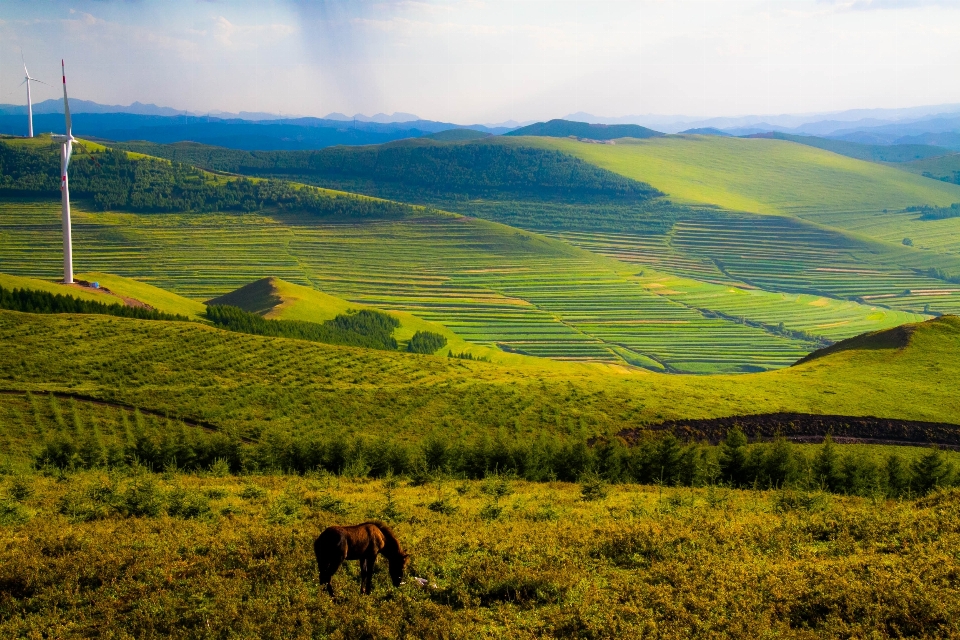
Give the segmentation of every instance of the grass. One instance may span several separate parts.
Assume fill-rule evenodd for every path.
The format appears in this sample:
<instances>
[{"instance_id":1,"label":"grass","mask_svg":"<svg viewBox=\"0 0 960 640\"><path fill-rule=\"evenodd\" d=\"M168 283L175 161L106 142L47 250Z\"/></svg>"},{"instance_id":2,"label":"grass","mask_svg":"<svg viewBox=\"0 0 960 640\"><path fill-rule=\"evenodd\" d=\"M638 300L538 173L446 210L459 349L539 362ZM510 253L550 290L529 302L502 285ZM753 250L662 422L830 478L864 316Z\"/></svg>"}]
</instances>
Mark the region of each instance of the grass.
<instances>
[{"instance_id":1,"label":"grass","mask_svg":"<svg viewBox=\"0 0 960 640\"><path fill-rule=\"evenodd\" d=\"M953 423L960 414L960 393L952 383L960 363L960 320L948 317L917 325L906 348L846 350L786 369L743 376L675 376L629 371L621 367L528 359L520 366L376 351L230 333L194 323L150 322L98 316L44 316L3 311L0 315L0 380L4 389L38 393L58 391L127 404L166 415L205 421L229 431L256 437L264 433L350 437L369 434L412 441L432 433L449 434L468 440L482 436L521 440L548 433L583 440L662 420L783 412L872 416Z\"/></svg>"},{"instance_id":2,"label":"grass","mask_svg":"<svg viewBox=\"0 0 960 640\"><path fill-rule=\"evenodd\" d=\"M733 210L765 214L791 215L801 211L878 211L920 204L947 205L960 200L960 187L927 179L888 167L843 156L809 146L779 140L734 138L713 136L669 136L642 140L624 140L615 145L594 145L564 139L526 138L523 143L560 150L630 178L647 182L678 201L715 205Z\"/></svg>"},{"instance_id":3,"label":"grass","mask_svg":"<svg viewBox=\"0 0 960 640\"><path fill-rule=\"evenodd\" d=\"M585 497L582 485L489 481L442 481L416 486L394 480L369 481L321 475L302 477L111 473L94 471L55 477L29 475L2 479L5 524L0 529L1 632L8 637L55 636L205 637L224 634L242 638L375 637L470 638L765 636L800 638L894 636L946 637L959 633L955 570L960 533L960 499L955 489L912 502L824 496L818 493L734 491L722 488L680 489L617 485ZM310 544L327 525L358 522L371 517L387 518L413 558L409 575L424 577L436 588L390 587L382 565L369 598L358 595L356 562L349 562L333 580L339 595L333 600L319 590Z\"/></svg>"}]
</instances>

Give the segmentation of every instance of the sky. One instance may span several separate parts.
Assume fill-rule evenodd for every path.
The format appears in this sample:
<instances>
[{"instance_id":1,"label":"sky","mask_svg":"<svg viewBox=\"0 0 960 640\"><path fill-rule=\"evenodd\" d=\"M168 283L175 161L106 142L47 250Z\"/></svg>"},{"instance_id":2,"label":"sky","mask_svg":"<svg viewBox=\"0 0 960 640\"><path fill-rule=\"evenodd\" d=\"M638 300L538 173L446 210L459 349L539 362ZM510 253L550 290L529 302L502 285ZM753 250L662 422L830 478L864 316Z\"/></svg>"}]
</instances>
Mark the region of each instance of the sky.
<instances>
[{"instance_id":1,"label":"sky","mask_svg":"<svg viewBox=\"0 0 960 640\"><path fill-rule=\"evenodd\" d=\"M66 58L70 96L108 104L152 103L191 111L254 111L309 115L408 112L424 118L465 124L541 120L578 112L610 117L649 114L682 114L699 117L818 112L960 103L960 0L424 0L352 1L260 0L247 2L184 0L5 0L0 6L0 103L23 104L21 48L32 76L57 85L60 58ZM36 85L35 101L58 96L58 89Z\"/></svg>"}]
</instances>

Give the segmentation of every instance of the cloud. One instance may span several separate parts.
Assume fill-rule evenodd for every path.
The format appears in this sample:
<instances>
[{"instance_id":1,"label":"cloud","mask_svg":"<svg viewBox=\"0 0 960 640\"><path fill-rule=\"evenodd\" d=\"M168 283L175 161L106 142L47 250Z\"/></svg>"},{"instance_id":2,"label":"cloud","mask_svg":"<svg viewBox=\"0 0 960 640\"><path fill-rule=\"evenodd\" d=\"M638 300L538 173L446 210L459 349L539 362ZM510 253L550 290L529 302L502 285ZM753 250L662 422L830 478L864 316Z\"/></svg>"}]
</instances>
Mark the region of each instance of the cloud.
<instances>
[{"instance_id":1,"label":"cloud","mask_svg":"<svg viewBox=\"0 0 960 640\"><path fill-rule=\"evenodd\" d=\"M960 1L956 0L818 0L818 3L832 5L841 10L861 11L878 10L893 10L914 9L930 7L935 7L951 9L960 9Z\"/></svg>"},{"instance_id":2,"label":"cloud","mask_svg":"<svg viewBox=\"0 0 960 640\"><path fill-rule=\"evenodd\" d=\"M214 21L214 39L223 46L232 47L242 46L253 47L272 44L297 32L297 27L278 23L255 25L241 25L233 23L223 16L218 16Z\"/></svg>"}]
</instances>

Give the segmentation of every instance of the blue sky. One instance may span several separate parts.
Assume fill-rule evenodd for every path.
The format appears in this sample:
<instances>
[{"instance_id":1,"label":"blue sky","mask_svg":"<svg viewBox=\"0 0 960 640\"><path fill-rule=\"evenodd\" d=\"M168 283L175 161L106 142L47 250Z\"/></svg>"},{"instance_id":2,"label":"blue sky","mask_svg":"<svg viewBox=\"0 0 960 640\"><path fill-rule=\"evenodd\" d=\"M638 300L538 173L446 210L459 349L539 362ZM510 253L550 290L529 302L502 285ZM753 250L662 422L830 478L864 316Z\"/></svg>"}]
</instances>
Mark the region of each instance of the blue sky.
<instances>
[{"instance_id":1,"label":"blue sky","mask_svg":"<svg viewBox=\"0 0 960 640\"><path fill-rule=\"evenodd\" d=\"M141 101L195 111L262 111L317 115L338 111L346 114L405 111L427 118L465 123L544 119L581 111L603 116L658 113L715 116L833 111L960 102L960 0L719 0L577 1L511 0L306 2L260 0L255 2L60 0L48 2L7 0L0 7L0 102L22 103L20 47L34 76L56 84L61 56L67 59L71 95L113 105ZM40 88L36 99L56 96L56 90Z\"/></svg>"}]
</instances>

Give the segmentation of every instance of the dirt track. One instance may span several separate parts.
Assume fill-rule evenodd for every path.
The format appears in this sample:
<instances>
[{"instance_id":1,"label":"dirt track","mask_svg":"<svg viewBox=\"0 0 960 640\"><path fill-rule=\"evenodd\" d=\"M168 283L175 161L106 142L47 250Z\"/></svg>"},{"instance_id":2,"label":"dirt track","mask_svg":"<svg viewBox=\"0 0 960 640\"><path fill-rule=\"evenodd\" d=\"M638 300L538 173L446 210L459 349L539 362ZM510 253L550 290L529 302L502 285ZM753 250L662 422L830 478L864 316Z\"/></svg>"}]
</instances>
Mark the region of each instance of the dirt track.
<instances>
[{"instance_id":1,"label":"dirt track","mask_svg":"<svg viewBox=\"0 0 960 640\"><path fill-rule=\"evenodd\" d=\"M937 446L960 450L960 425L956 424L900 420L884 418L790 413L777 413L709 419L669 421L643 428L625 429L617 434L629 442L639 439L644 432L669 430L682 439L717 443L724 438L730 427L739 426L750 440L768 440L780 435L793 442L820 442L826 434L831 434L836 442Z\"/></svg>"}]
</instances>

